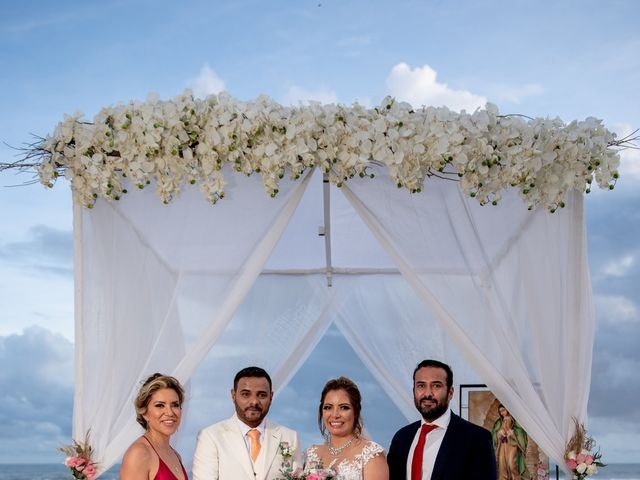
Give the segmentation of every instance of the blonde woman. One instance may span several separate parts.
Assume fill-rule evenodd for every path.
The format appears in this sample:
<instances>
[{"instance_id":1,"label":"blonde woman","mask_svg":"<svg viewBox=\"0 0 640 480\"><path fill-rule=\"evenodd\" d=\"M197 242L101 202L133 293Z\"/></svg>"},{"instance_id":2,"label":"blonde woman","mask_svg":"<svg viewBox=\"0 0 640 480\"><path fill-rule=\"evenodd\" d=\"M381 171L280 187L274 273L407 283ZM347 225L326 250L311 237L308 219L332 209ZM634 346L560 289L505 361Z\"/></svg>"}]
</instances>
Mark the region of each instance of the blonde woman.
<instances>
[{"instance_id":1,"label":"blonde woman","mask_svg":"<svg viewBox=\"0 0 640 480\"><path fill-rule=\"evenodd\" d=\"M170 438L176 431L181 421L182 405L184 398L184 390L178 381L173 377L156 373L148 378L142 385L134 402L138 422L145 430L144 434L137 439L127 450L124 456L120 472L120 480L187 480L188 478L180 457L170 444Z\"/></svg>"}]
</instances>

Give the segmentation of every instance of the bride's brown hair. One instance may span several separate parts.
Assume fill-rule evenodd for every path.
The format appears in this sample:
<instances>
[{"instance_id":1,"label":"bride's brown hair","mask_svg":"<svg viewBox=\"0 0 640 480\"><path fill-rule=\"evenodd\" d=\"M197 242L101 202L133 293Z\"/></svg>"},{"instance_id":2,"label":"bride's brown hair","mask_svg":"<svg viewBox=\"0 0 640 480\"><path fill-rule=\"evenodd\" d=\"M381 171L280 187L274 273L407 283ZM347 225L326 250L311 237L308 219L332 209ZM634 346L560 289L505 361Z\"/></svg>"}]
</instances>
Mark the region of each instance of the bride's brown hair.
<instances>
[{"instance_id":1,"label":"bride's brown hair","mask_svg":"<svg viewBox=\"0 0 640 480\"><path fill-rule=\"evenodd\" d=\"M328 392L332 391L341 390L345 391L349 398L352 407L354 411L354 429L353 434L357 437L361 436L363 428L363 421L361 415L361 394L356 384L349 378L342 376L338 378L329 380L325 385L322 391L318 411L318 423L321 434L326 438L328 437L323 420L323 407L325 398Z\"/></svg>"}]
</instances>

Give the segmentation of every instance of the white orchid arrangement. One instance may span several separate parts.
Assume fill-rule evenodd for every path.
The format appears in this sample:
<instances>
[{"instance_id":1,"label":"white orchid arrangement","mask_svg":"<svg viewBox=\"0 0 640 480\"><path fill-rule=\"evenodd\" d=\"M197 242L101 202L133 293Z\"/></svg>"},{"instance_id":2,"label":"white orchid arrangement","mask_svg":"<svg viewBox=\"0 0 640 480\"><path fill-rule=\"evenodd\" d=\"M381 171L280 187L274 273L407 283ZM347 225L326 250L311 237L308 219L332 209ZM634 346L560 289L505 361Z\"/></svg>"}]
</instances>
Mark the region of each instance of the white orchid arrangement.
<instances>
[{"instance_id":1,"label":"white orchid arrangement","mask_svg":"<svg viewBox=\"0 0 640 480\"><path fill-rule=\"evenodd\" d=\"M61 175L67 178L82 204L91 208L98 197L117 201L131 188L144 188L153 182L162 201L169 203L188 184L197 185L210 203L215 203L225 195L225 166L245 175L260 174L267 194L277 195L279 182L286 174L295 180L310 168L319 167L337 187L354 177L373 177L372 164L384 166L399 188L419 193L424 187L426 177L436 176L459 181L462 190L483 204L499 203L503 189L518 188L529 210L542 204L552 212L563 206L566 193L573 189L589 192L594 180L602 188L612 189L618 177L619 150L628 140L619 140L595 117L566 124L558 119L528 119L522 116L501 116L493 104L472 113L454 112L445 107L424 107L418 109L387 96L379 107L310 104L296 107L282 106L263 96L248 102L239 101L224 93L199 100L187 91L171 100L163 101L152 95L144 102L137 101L103 108L90 122L84 121L81 114L66 116L53 133L32 146L26 156L40 158L37 167L42 184L52 186Z\"/></svg>"}]
</instances>

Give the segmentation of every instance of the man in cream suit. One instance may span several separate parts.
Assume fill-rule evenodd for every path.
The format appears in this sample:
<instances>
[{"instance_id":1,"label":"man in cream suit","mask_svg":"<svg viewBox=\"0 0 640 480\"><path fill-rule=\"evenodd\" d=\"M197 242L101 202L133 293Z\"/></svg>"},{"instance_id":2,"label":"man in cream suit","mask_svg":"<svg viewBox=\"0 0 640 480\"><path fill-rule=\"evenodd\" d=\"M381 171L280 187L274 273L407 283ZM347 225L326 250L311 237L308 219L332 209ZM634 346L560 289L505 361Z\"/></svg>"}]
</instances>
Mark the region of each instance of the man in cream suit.
<instances>
[{"instance_id":1,"label":"man in cream suit","mask_svg":"<svg viewBox=\"0 0 640 480\"><path fill-rule=\"evenodd\" d=\"M232 417L204 429L199 433L193 462L193 480L273 480L279 477L283 461L281 447L289 447L292 453L290 460L295 467L301 464L301 455L296 432L266 419L273 396L271 379L264 369L257 367L247 367L236 374L231 395L236 412Z\"/></svg>"}]
</instances>

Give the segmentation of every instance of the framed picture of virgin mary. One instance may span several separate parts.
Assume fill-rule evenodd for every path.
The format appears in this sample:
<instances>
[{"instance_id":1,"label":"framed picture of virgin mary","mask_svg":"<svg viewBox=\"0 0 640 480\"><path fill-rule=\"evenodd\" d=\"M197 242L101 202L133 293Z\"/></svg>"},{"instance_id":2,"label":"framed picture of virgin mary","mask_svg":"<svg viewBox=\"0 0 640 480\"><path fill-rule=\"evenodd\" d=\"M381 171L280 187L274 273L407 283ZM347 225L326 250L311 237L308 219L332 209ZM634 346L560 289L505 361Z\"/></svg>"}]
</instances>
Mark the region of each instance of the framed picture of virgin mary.
<instances>
[{"instance_id":1,"label":"framed picture of virgin mary","mask_svg":"<svg viewBox=\"0 0 640 480\"><path fill-rule=\"evenodd\" d=\"M547 456L530 437L508 410L486 387L476 385L464 392L461 384L460 395L460 402L461 416L476 424L489 430L492 434L498 469L498 480L549 480L549 460ZM466 399L462 394L466 392Z\"/></svg>"}]
</instances>

